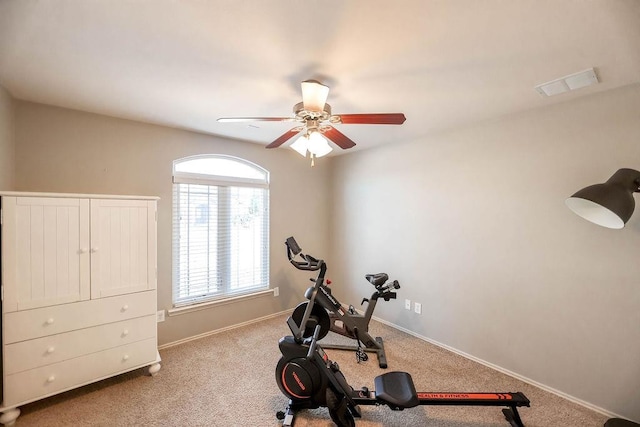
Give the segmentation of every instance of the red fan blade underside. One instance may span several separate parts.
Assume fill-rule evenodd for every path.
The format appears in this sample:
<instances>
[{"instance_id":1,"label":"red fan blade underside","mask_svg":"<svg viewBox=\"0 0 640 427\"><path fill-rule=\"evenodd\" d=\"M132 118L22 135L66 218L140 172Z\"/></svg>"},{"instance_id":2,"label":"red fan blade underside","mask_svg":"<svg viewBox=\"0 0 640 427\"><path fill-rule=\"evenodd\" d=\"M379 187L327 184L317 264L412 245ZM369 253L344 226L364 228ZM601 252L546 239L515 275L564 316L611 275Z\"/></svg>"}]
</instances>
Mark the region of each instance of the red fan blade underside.
<instances>
[{"instance_id":1,"label":"red fan blade underside","mask_svg":"<svg viewBox=\"0 0 640 427\"><path fill-rule=\"evenodd\" d=\"M219 122L226 123L243 122L260 121L283 122L290 121L294 121L296 118L286 117L231 117L227 118L218 118L217 121Z\"/></svg>"},{"instance_id":2,"label":"red fan blade underside","mask_svg":"<svg viewBox=\"0 0 640 427\"><path fill-rule=\"evenodd\" d=\"M300 128L292 128L264 148L270 149L272 148L276 148L280 146L287 141L301 132Z\"/></svg>"},{"instance_id":3,"label":"red fan blade underside","mask_svg":"<svg viewBox=\"0 0 640 427\"><path fill-rule=\"evenodd\" d=\"M400 125L404 123L406 119L403 113L373 113L371 114L340 114L341 123L346 124L377 124Z\"/></svg>"},{"instance_id":4,"label":"red fan blade underside","mask_svg":"<svg viewBox=\"0 0 640 427\"><path fill-rule=\"evenodd\" d=\"M353 147L357 144L350 139L342 133L333 127L328 127L330 128L323 132L323 135L332 141L342 149L348 149Z\"/></svg>"}]
</instances>

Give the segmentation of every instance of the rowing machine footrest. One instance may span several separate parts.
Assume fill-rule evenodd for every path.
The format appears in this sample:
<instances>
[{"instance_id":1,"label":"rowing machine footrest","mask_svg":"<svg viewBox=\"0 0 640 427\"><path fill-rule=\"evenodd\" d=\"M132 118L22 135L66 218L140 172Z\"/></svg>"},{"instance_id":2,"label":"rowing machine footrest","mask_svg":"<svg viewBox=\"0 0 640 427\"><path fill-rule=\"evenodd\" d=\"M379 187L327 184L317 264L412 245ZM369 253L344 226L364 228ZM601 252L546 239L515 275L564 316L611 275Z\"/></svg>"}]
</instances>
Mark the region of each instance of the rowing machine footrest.
<instances>
[{"instance_id":1,"label":"rowing machine footrest","mask_svg":"<svg viewBox=\"0 0 640 427\"><path fill-rule=\"evenodd\" d=\"M402 372L394 371L378 376L374 379L376 400L388 405L391 409L398 410L417 406L419 402L412 378L410 374L406 372Z\"/></svg>"}]
</instances>

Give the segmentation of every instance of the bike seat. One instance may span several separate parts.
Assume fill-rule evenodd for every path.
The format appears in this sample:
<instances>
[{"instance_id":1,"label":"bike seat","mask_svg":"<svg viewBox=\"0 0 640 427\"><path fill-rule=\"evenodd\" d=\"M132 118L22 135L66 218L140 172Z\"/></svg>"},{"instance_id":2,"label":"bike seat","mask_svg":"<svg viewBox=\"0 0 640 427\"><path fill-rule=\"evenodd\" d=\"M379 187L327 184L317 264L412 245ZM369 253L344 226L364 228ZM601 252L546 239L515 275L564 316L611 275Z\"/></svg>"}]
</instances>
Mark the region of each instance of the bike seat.
<instances>
[{"instance_id":1,"label":"bike seat","mask_svg":"<svg viewBox=\"0 0 640 427\"><path fill-rule=\"evenodd\" d=\"M365 277L370 283L376 287L378 287L384 284L388 279L388 275L385 273L379 273L375 274L366 274Z\"/></svg>"},{"instance_id":2,"label":"bike seat","mask_svg":"<svg viewBox=\"0 0 640 427\"><path fill-rule=\"evenodd\" d=\"M377 401L387 405L392 409L397 410L414 407L420 403L411 377L409 373L394 371L378 376L374 379L375 389L375 397Z\"/></svg>"}]
</instances>

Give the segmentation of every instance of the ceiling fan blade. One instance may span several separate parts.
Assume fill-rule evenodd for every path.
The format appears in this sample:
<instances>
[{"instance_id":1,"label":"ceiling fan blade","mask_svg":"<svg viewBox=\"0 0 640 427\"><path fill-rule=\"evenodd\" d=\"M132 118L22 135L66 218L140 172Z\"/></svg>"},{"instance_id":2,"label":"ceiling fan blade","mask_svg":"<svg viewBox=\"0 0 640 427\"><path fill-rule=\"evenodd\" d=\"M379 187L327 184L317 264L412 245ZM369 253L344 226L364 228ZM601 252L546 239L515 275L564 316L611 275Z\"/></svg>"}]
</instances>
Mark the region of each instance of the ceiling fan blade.
<instances>
[{"instance_id":1,"label":"ceiling fan blade","mask_svg":"<svg viewBox=\"0 0 640 427\"><path fill-rule=\"evenodd\" d=\"M291 121L295 121L295 118L289 117L231 117L227 118L218 118L217 121L223 123L234 123L243 122L260 121L283 122Z\"/></svg>"},{"instance_id":2,"label":"ceiling fan blade","mask_svg":"<svg viewBox=\"0 0 640 427\"><path fill-rule=\"evenodd\" d=\"M329 127L328 129L323 132L323 137L324 136L332 141L342 149L348 149L353 147L357 144L350 139L342 133L333 127Z\"/></svg>"},{"instance_id":3,"label":"ceiling fan blade","mask_svg":"<svg viewBox=\"0 0 640 427\"><path fill-rule=\"evenodd\" d=\"M278 147L301 132L300 128L298 126L297 128L293 128L288 131L279 137L271 143L265 147L265 148L269 149Z\"/></svg>"},{"instance_id":4,"label":"ceiling fan blade","mask_svg":"<svg viewBox=\"0 0 640 427\"><path fill-rule=\"evenodd\" d=\"M370 114L342 114L338 115L342 124L377 124L400 125L404 123L406 119L403 113L374 113Z\"/></svg>"}]
</instances>

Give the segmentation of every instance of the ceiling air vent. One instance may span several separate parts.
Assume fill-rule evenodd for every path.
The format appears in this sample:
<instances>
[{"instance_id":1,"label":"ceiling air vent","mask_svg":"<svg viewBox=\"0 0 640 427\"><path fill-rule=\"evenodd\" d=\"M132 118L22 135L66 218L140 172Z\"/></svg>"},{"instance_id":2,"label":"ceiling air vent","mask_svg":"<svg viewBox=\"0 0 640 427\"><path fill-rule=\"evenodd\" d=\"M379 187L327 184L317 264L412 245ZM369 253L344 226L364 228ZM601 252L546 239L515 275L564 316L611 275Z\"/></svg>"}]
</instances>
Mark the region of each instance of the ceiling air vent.
<instances>
[{"instance_id":1,"label":"ceiling air vent","mask_svg":"<svg viewBox=\"0 0 640 427\"><path fill-rule=\"evenodd\" d=\"M577 73L573 74L545 83L535 86L535 90L543 96L551 96L592 85L598 83L597 77L593 68Z\"/></svg>"}]
</instances>

